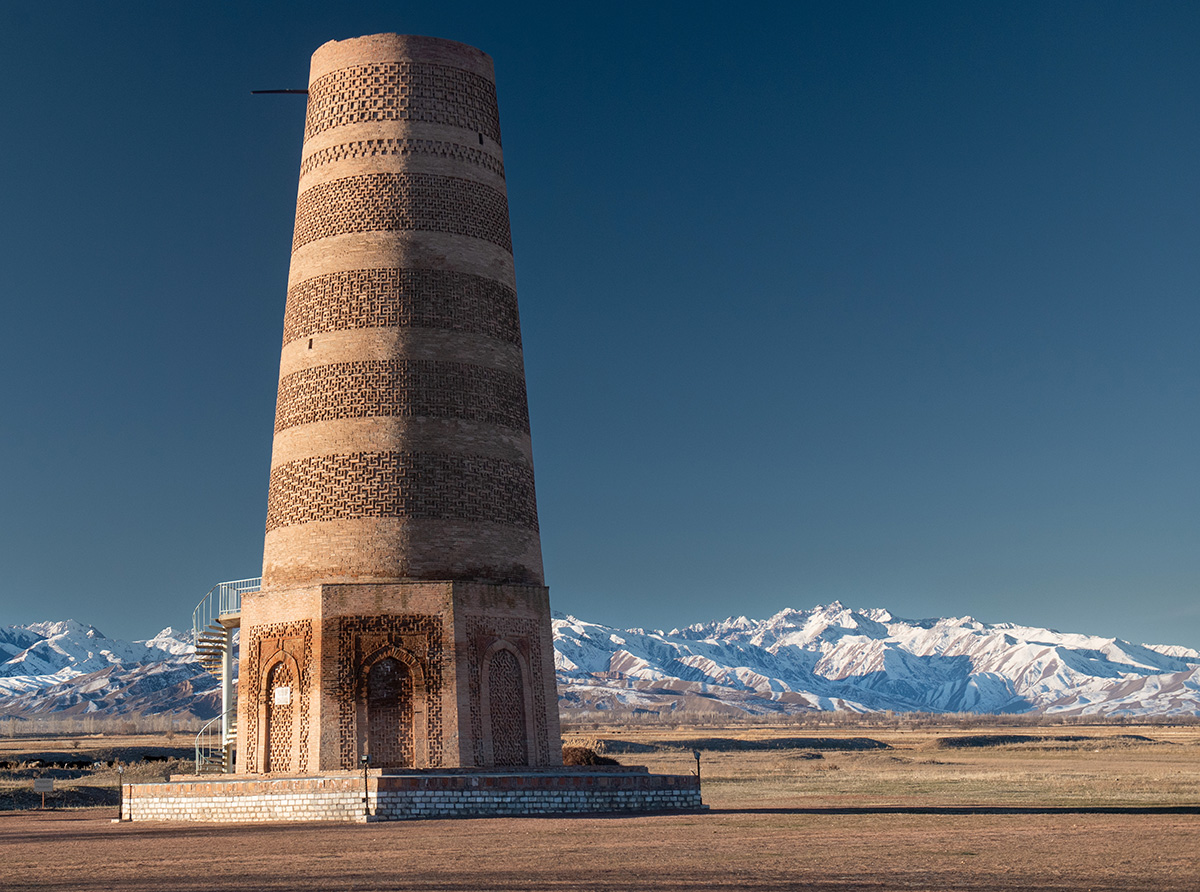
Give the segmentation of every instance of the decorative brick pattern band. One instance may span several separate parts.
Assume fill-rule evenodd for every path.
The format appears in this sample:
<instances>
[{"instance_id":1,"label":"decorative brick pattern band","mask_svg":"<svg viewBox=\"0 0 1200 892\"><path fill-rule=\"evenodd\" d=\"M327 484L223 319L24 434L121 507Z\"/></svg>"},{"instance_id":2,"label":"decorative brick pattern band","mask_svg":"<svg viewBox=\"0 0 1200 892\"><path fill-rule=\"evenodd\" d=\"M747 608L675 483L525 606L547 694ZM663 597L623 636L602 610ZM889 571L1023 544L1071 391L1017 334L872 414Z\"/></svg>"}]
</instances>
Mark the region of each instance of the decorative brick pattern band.
<instances>
[{"instance_id":1,"label":"decorative brick pattern band","mask_svg":"<svg viewBox=\"0 0 1200 892\"><path fill-rule=\"evenodd\" d=\"M386 121L414 121L455 126L487 135L499 144L500 132L495 87L491 81L472 72L442 64L401 61L357 65L338 70L319 78L309 85L305 139L338 126Z\"/></svg>"},{"instance_id":2,"label":"decorative brick pattern band","mask_svg":"<svg viewBox=\"0 0 1200 892\"><path fill-rule=\"evenodd\" d=\"M301 178L323 164L347 160L384 156L412 156L435 157L469 163L483 168L500 177L504 178L504 168L500 159L479 148L442 140L411 138L383 138L353 141L319 150L313 153L303 161L300 170Z\"/></svg>"},{"instance_id":3,"label":"decorative brick pattern band","mask_svg":"<svg viewBox=\"0 0 1200 892\"><path fill-rule=\"evenodd\" d=\"M331 364L302 370L280 380L275 427L276 432L301 424L338 419L374 417L421 417L452 418L487 423L529 433L527 398L522 375L458 362L395 359Z\"/></svg>"},{"instance_id":4,"label":"decorative brick pattern band","mask_svg":"<svg viewBox=\"0 0 1200 892\"><path fill-rule=\"evenodd\" d=\"M284 324L284 343L326 332L375 327L405 327L442 329L484 335L519 347L521 343L516 293L510 288L492 279L467 273L444 270L387 268L354 270L323 275L301 281L289 289Z\"/></svg>"},{"instance_id":5,"label":"decorative brick pattern band","mask_svg":"<svg viewBox=\"0 0 1200 892\"><path fill-rule=\"evenodd\" d=\"M474 455L404 452L375 452L311 457L282 465L271 471L266 530L315 521L390 517L448 519L496 523L538 531L533 469L526 465Z\"/></svg>"},{"instance_id":6,"label":"decorative brick pattern band","mask_svg":"<svg viewBox=\"0 0 1200 892\"><path fill-rule=\"evenodd\" d=\"M459 177L411 173L373 173L343 178L316 185L302 193L298 198L293 244L293 251L313 241L347 233L391 231L420 231L441 232L480 238L512 252L507 199L503 193L483 184Z\"/></svg>"}]
</instances>

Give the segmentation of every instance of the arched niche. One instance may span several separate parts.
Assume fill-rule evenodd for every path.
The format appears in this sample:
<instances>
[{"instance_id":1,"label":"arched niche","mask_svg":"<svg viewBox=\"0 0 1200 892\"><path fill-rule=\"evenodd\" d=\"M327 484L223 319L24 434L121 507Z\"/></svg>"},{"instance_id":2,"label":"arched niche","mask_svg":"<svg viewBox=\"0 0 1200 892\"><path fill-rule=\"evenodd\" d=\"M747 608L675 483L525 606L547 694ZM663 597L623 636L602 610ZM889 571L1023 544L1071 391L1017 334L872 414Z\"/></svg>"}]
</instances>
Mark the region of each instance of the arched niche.
<instances>
[{"instance_id":1,"label":"arched niche","mask_svg":"<svg viewBox=\"0 0 1200 892\"><path fill-rule=\"evenodd\" d=\"M300 667L296 659L285 651L278 651L264 662L260 677L258 711L258 727L260 731L256 745L256 760L262 772L270 773L297 773L300 769L298 748L300 713Z\"/></svg>"},{"instance_id":2,"label":"arched niche","mask_svg":"<svg viewBox=\"0 0 1200 892\"><path fill-rule=\"evenodd\" d=\"M533 707L528 660L512 642L502 639L494 642L486 649L480 664L480 694L482 718L482 743L484 767L512 767L535 766L537 762L533 717Z\"/></svg>"},{"instance_id":3,"label":"arched niche","mask_svg":"<svg viewBox=\"0 0 1200 892\"><path fill-rule=\"evenodd\" d=\"M365 659L359 668L356 689L356 752L358 759L370 752L372 767L389 768L408 767L421 768L428 767L428 692L424 668L421 661L409 651L399 647L389 646L375 651Z\"/></svg>"}]
</instances>

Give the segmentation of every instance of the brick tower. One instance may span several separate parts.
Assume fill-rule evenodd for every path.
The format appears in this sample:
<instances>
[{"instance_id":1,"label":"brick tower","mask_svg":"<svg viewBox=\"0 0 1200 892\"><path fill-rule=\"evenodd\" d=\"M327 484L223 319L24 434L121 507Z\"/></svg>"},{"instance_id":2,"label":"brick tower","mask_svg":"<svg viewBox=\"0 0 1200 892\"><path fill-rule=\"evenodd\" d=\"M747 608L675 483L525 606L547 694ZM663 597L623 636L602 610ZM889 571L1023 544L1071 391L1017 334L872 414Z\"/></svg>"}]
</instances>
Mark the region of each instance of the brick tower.
<instances>
[{"instance_id":1,"label":"brick tower","mask_svg":"<svg viewBox=\"0 0 1200 892\"><path fill-rule=\"evenodd\" d=\"M238 718L238 773L314 773L355 768L369 754L372 767L438 768L561 765L548 593L543 580L513 261L492 60L472 47L440 39L386 34L326 43L313 54L285 318L268 501L262 589L243 598Z\"/></svg>"}]
</instances>

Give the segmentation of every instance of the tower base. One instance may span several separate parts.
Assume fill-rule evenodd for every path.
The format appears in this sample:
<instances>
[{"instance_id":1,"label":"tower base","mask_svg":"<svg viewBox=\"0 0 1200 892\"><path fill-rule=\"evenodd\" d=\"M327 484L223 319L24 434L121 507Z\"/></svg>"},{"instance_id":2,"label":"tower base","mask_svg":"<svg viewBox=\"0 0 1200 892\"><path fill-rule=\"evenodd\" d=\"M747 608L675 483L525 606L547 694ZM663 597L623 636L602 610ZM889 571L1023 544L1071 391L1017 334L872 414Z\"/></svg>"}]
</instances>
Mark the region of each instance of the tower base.
<instances>
[{"instance_id":1,"label":"tower base","mask_svg":"<svg viewBox=\"0 0 1200 892\"><path fill-rule=\"evenodd\" d=\"M625 767L609 769L565 769L503 773L484 771L413 771L394 774L341 772L321 776L256 778L177 777L165 783L127 785L123 800L122 819L130 821L184 821L226 823L309 821L364 822L421 819L613 813L629 814L704 810L698 776L650 775L645 768Z\"/></svg>"},{"instance_id":2,"label":"tower base","mask_svg":"<svg viewBox=\"0 0 1200 892\"><path fill-rule=\"evenodd\" d=\"M415 580L402 582L326 584L265 588L242 598L237 774L291 776L357 770L368 757L371 767L387 770L481 768L509 771L562 767L548 589L534 585Z\"/></svg>"}]
</instances>

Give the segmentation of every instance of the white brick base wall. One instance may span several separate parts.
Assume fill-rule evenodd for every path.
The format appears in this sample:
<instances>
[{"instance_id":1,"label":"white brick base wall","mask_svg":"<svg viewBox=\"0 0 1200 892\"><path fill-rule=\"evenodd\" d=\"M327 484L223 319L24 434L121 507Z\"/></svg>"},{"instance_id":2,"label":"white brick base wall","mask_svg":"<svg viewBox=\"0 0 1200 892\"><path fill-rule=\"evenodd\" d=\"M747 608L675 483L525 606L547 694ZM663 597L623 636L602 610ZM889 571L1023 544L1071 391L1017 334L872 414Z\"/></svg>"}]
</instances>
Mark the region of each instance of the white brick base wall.
<instances>
[{"instance_id":1,"label":"white brick base wall","mask_svg":"<svg viewBox=\"0 0 1200 892\"><path fill-rule=\"evenodd\" d=\"M126 786L122 817L134 821L270 822L287 821L345 821L354 822L432 818L629 812L690 811L703 809L698 781L692 776L565 772L518 775L418 775L370 777L367 782L368 800L364 809L362 776L178 781L158 784L139 784Z\"/></svg>"}]
</instances>

